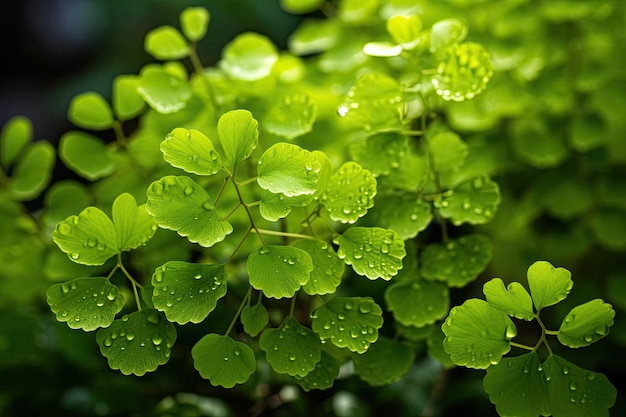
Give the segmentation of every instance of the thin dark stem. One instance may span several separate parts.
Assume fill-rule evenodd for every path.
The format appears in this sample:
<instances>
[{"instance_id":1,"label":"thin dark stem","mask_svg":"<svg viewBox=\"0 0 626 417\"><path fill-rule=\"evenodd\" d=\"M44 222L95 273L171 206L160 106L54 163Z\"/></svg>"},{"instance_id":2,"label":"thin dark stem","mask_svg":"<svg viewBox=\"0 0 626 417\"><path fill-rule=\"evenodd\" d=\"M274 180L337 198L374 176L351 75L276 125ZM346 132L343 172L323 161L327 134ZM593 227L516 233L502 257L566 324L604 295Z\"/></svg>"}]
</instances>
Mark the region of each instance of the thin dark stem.
<instances>
[{"instance_id":1,"label":"thin dark stem","mask_svg":"<svg viewBox=\"0 0 626 417\"><path fill-rule=\"evenodd\" d=\"M234 317L224 335L227 336L229 335L238 319L239 319L241 313L243 309L247 304L252 292L252 287L249 287L247 292L239 306L239 307Z\"/></svg>"}]
</instances>

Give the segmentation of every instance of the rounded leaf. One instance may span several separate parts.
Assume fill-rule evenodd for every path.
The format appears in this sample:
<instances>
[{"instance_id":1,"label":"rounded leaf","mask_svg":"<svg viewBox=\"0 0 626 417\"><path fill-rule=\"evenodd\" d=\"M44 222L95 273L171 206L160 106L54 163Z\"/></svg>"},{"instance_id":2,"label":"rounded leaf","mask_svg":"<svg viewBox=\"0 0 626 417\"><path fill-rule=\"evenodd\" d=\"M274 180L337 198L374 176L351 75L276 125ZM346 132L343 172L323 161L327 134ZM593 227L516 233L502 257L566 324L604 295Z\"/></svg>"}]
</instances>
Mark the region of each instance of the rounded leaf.
<instances>
[{"instance_id":1,"label":"rounded leaf","mask_svg":"<svg viewBox=\"0 0 626 417\"><path fill-rule=\"evenodd\" d=\"M290 13L297 14L303 14L310 13L317 10L324 4L324 0L280 0L280 5L282 9Z\"/></svg>"},{"instance_id":2,"label":"rounded leaf","mask_svg":"<svg viewBox=\"0 0 626 417\"><path fill-rule=\"evenodd\" d=\"M294 246L304 250L314 259L313 269L310 274L310 278L303 286L303 290L310 295L320 295L334 293L341 281L345 268L345 263L339 258L331 245L326 242L318 240L302 239L294 243Z\"/></svg>"},{"instance_id":3,"label":"rounded leaf","mask_svg":"<svg viewBox=\"0 0 626 417\"><path fill-rule=\"evenodd\" d=\"M114 122L113 115L110 105L100 94L93 92L85 92L74 97L70 103L68 113L68 117L71 122L77 126L88 129L95 130L105 130L113 127Z\"/></svg>"},{"instance_id":4,"label":"rounded leaf","mask_svg":"<svg viewBox=\"0 0 626 417\"><path fill-rule=\"evenodd\" d=\"M320 164L312 153L296 145L287 143L278 143L273 145L264 152L259 159L257 168L258 172L257 183L263 188L273 193L281 193L287 196L295 196L313 194L316 190L319 177L318 173L321 168Z\"/></svg>"},{"instance_id":5,"label":"rounded leaf","mask_svg":"<svg viewBox=\"0 0 626 417\"><path fill-rule=\"evenodd\" d=\"M262 121L263 128L269 132L276 135L290 140L303 135L311 131L317 115L317 104L307 95L303 93L288 95L279 100L276 100L266 113Z\"/></svg>"},{"instance_id":6,"label":"rounded leaf","mask_svg":"<svg viewBox=\"0 0 626 417\"><path fill-rule=\"evenodd\" d=\"M220 66L228 76L236 80L251 81L259 80L270 75L273 65L279 59L279 54L277 49L270 39L265 36L251 32L246 32L238 36L224 47Z\"/></svg>"},{"instance_id":7,"label":"rounded leaf","mask_svg":"<svg viewBox=\"0 0 626 417\"><path fill-rule=\"evenodd\" d=\"M561 324L557 336L559 342L571 348L575 348L587 346L608 335L609 329L614 324L615 311L610 304L606 303L601 299L595 299L585 303L574 307L567 315Z\"/></svg>"},{"instance_id":8,"label":"rounded leaf","mask_svg":"<svg viewBox=\"0 0 626 417\"><path fill-rule=\"evenodd\" d=\"M394 283L387 288L384 295L388 310L392 312L395 319L403 325L421 327L431 324L442 318L447 314L449 307L449 292L447 287L442 283L419 280L414 280L410 281L402 281Z\"/></svg>"},{"instance_id":9,"label":"rounded leaf","mask_svg":"<svg viewBox=\"0 0 626 417\"><path fill-rule=\"evenodd\" d=\"M371 346L368 351L360 355L354 356L355 373L364 381L373 386L381 386L391 384L407 373L414 360L414 353L411 347L407 343L393 340L382 336L378 341Z\"/></svg>"},{"instance_id":10,"label":"rounded leaf","mask_svg":"<svg viewBox=\"0 0 626 417\"><path fill-rule=\"evenodd\" d=\"M210 18L210 13L205 7L188 7L183 10L180 15L180 20L181 28L185 36L191 41L196 42L204 38L208 29Z\"/></svg>"},{"instance_id":11,"label":"rounded leaf","mask_svg":"<svg viewBox=\"0 0 626 417\"><path fill-rule=\"evenodd\" d=\"M528 268L527 275L530 291L536 310L539 311L544 308L555 304L565 299L571 290L573 283L571 279L571 273L566 269L560 267L556 268L547 261L537 261Z\"/></svg>"},{"instance_id":12,"label":"rounded leaf","mask_svg":"<svg viewBox=\"0 0 626 417\"><path fill-rule=\"evenodd\" d=\"M457 226L464 223L477 224L483 224L489 222L493 217L497 208L500 203L500 192L498 184L485 177L480 177L464 182L449 192L444 194L444 198L440 201L435 201L434 205L442 217L451 219L452 223Z\"/></svg>"},{"instance_id":13,"label":"rounded leaf","mask_svg":"<svg viewBox=\"0 0 626 417\"><path fill-rule=\"evenodd\" d=\"M105 143L99 138L89 134L77 131L71 131L66 133L61 137L59 147L59 156L66 166L71 169L79 175L91 181L105 177L111 174L115 171L116 165Z\"/></svg>"},{"instance_id":14,"label":"rounded leaf","mask_svg":"<svg viewBox=\"0 0 626 417\"><path fill-rule=\"evenodd\" d=\"M313 200L314 196L310 194L304 194L292 197L288 197L281 193L276 194L264 189L261 194L261 199L259 207L259 211L262 217L270 221L276 221L289 215L292 206L298 206L302 207L308 205Z\"/></svg>"},{"instance_id":15,"label":"rounded leaf","mask_svg":"<svg viewBox=\"0 0 626 417\"><path fill-rule=\"evenodd\" d=\"M113 109L118 119L121 121L132 119L141 113L145 106L145 102L139 93L138 88L140 84L140 78L135 75L119 75L114 79L112 93L112 103Z\"/></svg>"},{"instance_id":16,"label":"rounded leaf","mask_svg":"<svg viewBox=\"0 0 626 417\"><path fill-rule=\"evenodd\" d=\"M370 208L374 206L374 197L377 192L377 182L371 172L365 169L355 162L350 161L343 164L331 177L325 191L320 200L328 211L332 219L344 223L354 223L361 217L365 215Z\"/></svg>"},{"instance_id":17,"label":"rounded leaf","mask_svg":"<svg viewBox=\"0 0 626 417\"><path fill-rule=\"evenodd\" d=\"M169 25L165 25L152 30L146 35L144 43L144 48L147 53L160 60L174 60L183 58L189 55L189 50L186 42L179 30Z\"/></svg>"},{"instance_id":18,"label":"rounded leaf","mask_svg":"<svg viewBox=\"0 0 626 417\"><path fill-rule=\"evenodd\" d=\"M152 294L152 301L156 309L164 312L168 320L181 324L202 322L216 306L218 300L227 293L225 266L220 264L216 265L189 263L181 261L170 261L155 269L151 282L154 288Z\"/></svg>"},{"instance_id":19,"label":"rounded leaf","mask_svg":"<svg viewBox=\"0 0 626 417\"><path fill-rule=\"evenodd\" d=\"M144 205L138 206L134 197L128 193L123 193L114 200L112 207L112 219L115 227L117 248L120 251L126 251L134 249L147 243L154 235L157 229L157 225L147 212Z\"/></svg>"},{"instance_id":20,"label":"rounded leaf","mask_svg":"<svg viewBox=\"0 0 626 417\"><path fill-rule=\"evenodd\" d=\"M454 132L445 131L436 134L428 141L429 149L433 159L436 170L440 173L444 172L455 171L463 165L469 153L469 146Z\"/></svg>"},{"instance_id":21,"label":"rounded leaf","mask_svg":"<svg viewBox=\"0 0 626 417\"><path fill-rule=\"evenodd\" d=\"M138 92L149 105L159 113L164 114L176 113L186 107L187 103L192 98L192 91L187 81L179 76L172 73L164 68L156 66L150 66L141 72L141 76L137 90Z\"/></svg>"},{"instance_id":22,"label":"rounded leaf","mask_svg":"<svg viewBox=\"0 0 626 417\"><path fill-rule=\"evenodd\" d=\"M14 169L10 182L10 192L13 199L21 201L33 199L38 196L49 183L55 163L55 151L53 146L47 142L41 141L29 146L18 161Z\"/></svg>"},{"instance_id":23,"label":"rounded leaf","mask_svg":"<svg viewBox=\"0 0 626 417\"><path fill-rule=\"evenodd\" d=\"M324 390L332 387L339 373L340 367L339 361L325 351L322 351L320 361L317 362L314 369L303 377L294 377L305 392L314 389Z\"/></svg>"},{"instance_id":24,"label":"rounded leaf","mask_svg":"<svg viewBox=\"0 0 626 417\"><path fill-rule=\"evenodd\" d=\"M493 306L505 312L510 316L528 321L535 318L531 296L521 284L517 282L512 282L505 289L504 282L499 278L494 278L483 285L483 292L488 302Z\"/></svg>"},{"instance_id":25,"label":"rounded leaf","mask_svg":"<svg viewBox=\"0 0 626 417\"><path fill-rule=\"evenodd\" d=\"M256 362L253 350L246 344L235 340L225 335L211 334L207 334L194 345L191 352L194 360L194 366L203 378L208 379L211 384L215 386L221 386L227 388L231 388L237 384L241 384L247 381L252 373L256 370Z\"/></svg>"},{"instance_id":26,"label":"rounded leaf","mask_svg":"<svg viewBox=\"0 0 626 417\"><path fill-rule=\"evenodd\" d=\"M160 146L164 159L174 167L182 169L186 172L201 175L212 175L220 171L222 168L221 158L210 139L201 132L193 129L175 128L166 137Z\"/></svg>"},{"instance_id":27,"label":"rounded leaf","mask_svg":"<svg viewBox=\"0 0 626 417\"><path fill-rule=\"evenodd\" d=\"M269 322L269 314L266 308L259 302L252 306L246 304L241 313L240 320L246 333L254 338L266 327Z\"/></svg>"},{"instance_id":28,"label":"rounded leaf","mask_svg":"<svg viewBox=\"0 0 626 417\"><path fill-rule=\"evenodd\" d=\"M468 25L456 18L451 18L438 21L433 24L431 31L430 41L431 47L435 50L441 50L447 47L458 43L464 40L468 32Z\"/></svg>"},{"instance_id":29,"label":"rounded leaf","mask_svg":"<svg viewBox=\"0 0 626 417\"><path fill-rule=\"evenodd\" d=\"M0 162L2 166L6 171L32 139L32 124L30 120L23 116L15 116L5 123L0 134Z\"/></svg>"},{"instance_id":30,"label":"rounded leaf","mask_svg":"<svg viewBox=\"0 0 626 417\"><path fill-rule=\"evenodd\" d=\"M382 309L369 297L336 297L318 308L311 314L312 322L312 328L322 340L329 339L336 346L342 348L346 347L355 353L364 353L378 338L378 330L383 326Z\"/></svg>"},{"instance_id":31,"label":"rounded leaf","mask_svg":"<svg viewBox=\"0 0 626 417\"><path fill-rule=\"evenodd\" d=\"M387 175L395 168L398 168L409 150L408 137L394 132L385 132L371 135L356 141L351 144L349 149L352 159L371 172L374 176Z\"/></svg>"},{"instance_id":32,"label":"rounded leaf","mask_svg":"<svg viewBox=\"0 0 626 417\"><path fill-rule=\"evenodd\" d=\"M403 49L413 49L419 41L420 33L422 26L422 22L419 16L415 15L403 15L399 14L391 17L387 20L386 25L387 32L388 32L396 43L402 46Z\"/></svg>"},{"instance_id":33,"label":"rounded leaf","mask_svg":"<svg viewBox=\"0 0 626 417\"><path fill-rule=\"evenodd\" d=\"M234 170L234 166L239 162L246 159L252 154L258 143L258 123L249 111L240 109L227 112L219 118L217 128L220 142L225 155L225 159L229 165L229 169Z\"/></svg>"},{"instance_id":34,"label":"rounded leaf","mask_svg":"<svg viewBox=\"0 0 626 417\"><path fill-rule=\"evenodd\" d=\"M309 280L310 273L313 269L313 263L310 255L303 250L292 246L268 245L257 249L248 256L247 263L247 268L250 284L256 289L262 291L266 297L276 298L293 297L298 289Z\"/></svg>"},{"instance_id":35,"label":"rounded leaf","mask_svg":"<svg viewBox=\"0 0 626 417\"><path fill-rule=\"evenodd\" d=\"M110 283L107 277L88 277L75 279L68 282L52 285L46 292L47 300L58 321L67 323L70 328L91 331L101 327L107 327L113 322L115 315L121 311L125 302L124 296L120 293L118 287Z\"/></svg>"},{"instance_id":36,"label":"rounded leaf","mask_svg":"<svg viewBox=\"0 0 626 417\"><path fill-rule=\"evenodd\" d=\"M145 309L125 315L120 319L116 320L107 328L98 330L96 334L96 340L100 348L101 353L107 358L109 366L113 369L119 370L125 375L133 374L140 377L147 372L155 371L157 367L166 363L169 359L171 352L171 348L176 339L176 330L173 324L167 321L160 312L153 309Z\"/></svg>"},{"instance_id":37,"label":"rounded leaf","mask_svg":"<svg viewBox=\"0 0 626 417\"><path fill-rule=\"evenodd\" d=\"M411 239L415 237L429 225L433 219L432 206L429 202L423 201L411 193L404 193L399 195L394 194L388 195L377 195L374 207L369 211L367 216L368 224L372 224L396 231L403 240Z\"/></svg>"}]
</instances>

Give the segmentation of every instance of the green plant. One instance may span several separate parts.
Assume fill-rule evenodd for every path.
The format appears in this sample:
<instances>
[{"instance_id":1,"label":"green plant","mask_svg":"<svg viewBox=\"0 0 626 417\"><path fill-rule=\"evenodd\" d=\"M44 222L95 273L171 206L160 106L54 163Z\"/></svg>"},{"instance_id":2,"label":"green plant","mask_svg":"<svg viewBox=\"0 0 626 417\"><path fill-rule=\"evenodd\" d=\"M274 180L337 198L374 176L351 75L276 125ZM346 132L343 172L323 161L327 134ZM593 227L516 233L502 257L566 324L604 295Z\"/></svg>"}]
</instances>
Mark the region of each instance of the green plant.
<instances>
[{"instance_id":1,"label":"green plant","mask_svg":"<svg viewBox=\"0 0 626 417\"><path fill-rule=\"evenodd\" d=\"M614 83L611 67L591 75L577 62L572 96L533 101L532 93L547 96L559 64L576 60L580 45L573 43L565 56L536 50L535 33L576 33L580 43L601 42L589 34L622 7L606 2L596 10L585 4L543 4L520 33L509 32L505 24L487 24L490 12L506 23L530 11L533 1L484 2L347 1L280 2L292 14L322 9L327 18L307 18L289 39L289 52L281 51L265 36L250 32L240 34L224 48L220 62L204 68L197 51L211 20L206 8L186 8L180 15L180 29L163 25L145 36L145 51L161 62L147 65L136 75L121 75L114 80L110 104L100 93L87 92L72 99L67 117L80 129L62 135L58 153L64 164L85 181L65 180L47 189L39 231L18 203L38 195L49 181L53 149L36 158L21 150L29 141L28 122L18 117L7 124L2 135L2 167L7 173L14 162L13 177L2 177L11 232L6 235L23 242L25 232L39 245L45 274L56 282L47 290L47 301L58 320L77 330L96 331L95 340L111 368L141 376L168 362L173 355L192 358L195 369L213 385L250 392L248 381L299 385L304 391L329 389L347 368L370 386L381 387L402 379L420 358L435 357L438 374L459 365L488 370L483 387L501 415L603 415L616 402L616 391L603 374L583 370L554 352L546 337L554 334L563 345L577 349L607 335L616 312L599 298L571 309L558 331L548 331L539 313L566 297L572 286L568 271L541 261L531 265L528 274L530 294L518 283L492 279L483 286L487 301L465 298L488 267L514 277L529 258L571 261L590 246L589 235L612 250L623 250L622 237L612 226L622 224L623 201L618 197L623 157L618 137L622 123L610 110L614 97L591 93L601 82ZM510 317L537 322L542 333L534 347L511 341L518 334ZM174 346L181 327L195 327L193 346L176 354ZM546 213L559 220L546 239L539 232ZM606 122L612 133L601 140L589 132ZM87 131L113 130L116 139L109 143ZM502 359L511 346L531 351L525 355ZM30 165L44 162L46 167L36 179ZM568 137L555 135L553 126L567 126ZM511 44L520 47L521 56L509 56ZM593 179L597 193L577 178ZM574 24L579 16L589 16L589 23ZM530 185L519 186L515 176L523 177ZM130 120L137 120L137 128L128 134ZM567 111L581 114L570 123ZM50 234L57 248L47 249ZM548 67L542 74L537 61Z\"/></svg>"}]
</instances>

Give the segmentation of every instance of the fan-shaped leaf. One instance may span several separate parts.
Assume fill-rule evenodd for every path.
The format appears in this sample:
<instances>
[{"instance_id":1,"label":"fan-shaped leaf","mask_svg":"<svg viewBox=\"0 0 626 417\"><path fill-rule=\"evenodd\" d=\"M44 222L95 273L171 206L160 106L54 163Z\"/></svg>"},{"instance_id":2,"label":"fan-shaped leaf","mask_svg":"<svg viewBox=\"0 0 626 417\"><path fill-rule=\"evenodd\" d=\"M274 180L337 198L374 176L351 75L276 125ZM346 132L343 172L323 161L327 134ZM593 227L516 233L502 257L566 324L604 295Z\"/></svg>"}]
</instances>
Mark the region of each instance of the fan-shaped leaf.
<instances>
[{"instance_id":1,"label":"fan-shaped leaf","mask_svg":"<svg viewBox=\"0 0 626 417\"><path fill-rule=\"evenodd\" d=\"M329 212L331 219L345 223L355 223L358 219L366 214L368 209L372 208L374 204L373 199L377 192L376 186L377 182L371 172L363 168L355 162L346 162L331 176L325 192L321 197L321 201Z\"/></svg>"},{"instance_id":2,"label":"fan-shaped leaf","mask_svg":"<svg viewBox=\"0 0 626 417\"><path fill-rule=\"evenodd\" d=\"M168 320L183 324L190 322L197 323L203 321L216 306L218 300L226 294L226 274L224 270L224 265L213 265L190 263L179 261L170 261L157 268L152 277L152 284L154 288L152 295L152 300L156 309L164 312Z\"/></svg>"},{"instance_id":3,"label":"fan-shaped leaf","mask_svg":"<svg viewBox=\"0 0 626 417\"><path fill-rule=\"evenodd\" d=\"M168 114L177 112L185 108L192 95L192 91L188 82L177 74L173 74L164 67L153 66L148 67L141 72L141 77L137 91L149 105L159 113L164 114Z\"/></svg>"},{"instance_id":4,"label":"fan-shaped leaf","mask_svg":"<svg viewBox=\"0 0 626 417\"><path fill-rule=\"evenodd\" d=\"M539 311L544 308L555 304L566 298L570 291L573 285L571 278L571 274L567 269L561 268L556 268L548 262L544 261L537 261L528 268L527 275L530 291L536 310Z\"/></svg>"},{"instance_id":5,"label":"fan-shaped leaf","mask_svg":"<svg viewBox=\"0 0 626 417\"><path fill-rule=\"evenodd\" d=\"M268 132L285 138L290 140L307 133L311 131L317 115L317 104L306 94L301 93L284 96L281 100L276 100L264 116L262 125Z\"/></svg>"},{"instance_id":6,"label":"fan-shaped leaf","mask_svg":"<svg viewBox=\"0 0 626 417\"><path fill-rule=\"evenodd\" d=\"M113 321L116 314L122 310L125 302L124 297L119 291L118 287L110 283L108 279L103 277L89 277L85 278L78 278L68 282L53 285L46 291L47 301L59 321L67 323L70 328L91 331L101 327L108 327Z\"/></svg>"},{"instance_id":7,"label":"fan-shaped leaf","mask_svg":"<svg viewBox=\"0 0 626 417\"><path fill-rule=\"evenodd\" d=\"M305 206L313 200L314 196L310 194L305 194L289 197L281 193L273 193L267 190L263 190L261 194L261 201L259 207L259 211L262 217L271 221L277 221L278 219L286 217L291 211L292 206Z\"/></svg>"},{"instance_id":8,"label":"fan-shaped leaf","mask_svg":"<svg viewBox=\"0 0 626 417\"><path fill-rule=\"evenodd\" d=\"M445 285L441 283L417 280L396 282L388 287L385 292L385 299L389 311L392 311L394 318L403 325L422 327L428 324L431 324L445 316L449 308L449 296L448 289Z\"/></svg>"},{"instance_id":9,"label":"fan-shaped leaf","mask_svg":"<svg viewBox=\"0 0 626 417\"><path fill-rule=\"evenodd\" d=\"M269 315L267 309L259 302L254 305L246 305L241 312L240 320L244 328L244 330L249 336L255 337L266 327L269 322Z\"/></svg>"},{"instance_id":10,"label":"fan-shaped leaf","mask_svg":"<svg viewBox=\"0 0 626 417\"><path fill-rule=\"evenodd\" d=\"M191 41L196 42L204 38L208 28L210 20L210 13L205 7L188 7L181 12L180 19L181 28L185 36Z\"/></svg>"},{"instance_id":11,"label":"fan-shaped leaf","mask_svg":"<svg viewBox=\"0 0 626 417\"><path fill-rule=\"evenodd\" d=\"M273 193L281 193L287 196L296 196L306 194L313 194L316 190L319 177L318 173L321 168L320 164L312 153L296 145L287 143L277 143L268 148L261 156L258 161L258 175L257 182L263 188Z\"/></svg>"},{"instance_id":12,"label":"fan-shaped leaf","mask_svg":"<svg viewBox=\"0 0 626 417\"><path fill-rule=\"evenodd\" d=\"M435 134L429 141L429 149L433 159L436 170L440 173L458 170L464 163L469 153L469 146L455 132L445 131Z\"/></svg>"},{"instance_id":13,"label":"fan-shaped leaf","mask_svg":"<svg viewBox=\"0 0 626 417\"><path fill-rule=\"evenodd\" d=\"M227 336L215 334L207 334L194 345L191 352L194 360L194 366L199 372L202 377L209 380L212 385L230 388L237 384L241 384L247 381L249 377L256 369L256 362L253 350L247 344L234 340Z\"/></svg>"},{"instance_id":14,"label":"fan-shaped leaf","mask_svg":"<svg viewBox=\"0 0 626 417\"><path fill-rule=\"evenodd\" d=\"M485 177L480 177L464 182L453 190L445 194L442 201L436 201L434 204L442 217L451 219L453 224L458 225L465 223L476 224L482 224L491 220L500 202L500 193L498 184Z\"/></svg>"},{"instance_id":15,"label":"fan-shaped leaf","mask_svg":"<svg viewBox=\"0 0 626 417\"><path fill-rule=\"evenodd\" d=\"M396 231L403 240L414 238L417 234L423 230L429 225L433 218L432 207L430 203L423 201L412 194L408 193L403 193L399 195L392 194L388 195L377 195L374 207L369 211L366 219L375 225Z\"/></svg>"},{"instance_id":16,"label":"fan-shaped leaf","mask_svg":"<svg viewBox=\"0 0 626 417\"><path fill-rule=\"evenodd\" d=\"M320 295L333 293L339 285L345 269L345 264L338 256L330 244L319 240L302 239L294 243L295 246L306 251L315 261L313 265L313 269L310 274L310 279L303 285L303 289L307 294L314 295Z\"/></svg>"},{"instance_id":17,"label":"fan-shaped leaf","mask_svg":"<svg viewBox=\"0 0 626 417\"><path fill-rule=\"evenodd\" d=\"M356 141L352 143L349 149L351 157L358 163L371 172L374 176L385 175L389 174L392 169L398 167L402 162L408 151L408 139L406 136L391 132L378 133Z\"/></svg>"},{"instance_id":18,"label":"fan-shaped leaf","mask_svg":"<svg viewBox=\"0 0 626 417\"><path fill-rule=\"evenodd\" d=\"M112 110L109 104L100 94L93 92L85 92L74 97L70 103L68 114L68 119L77 126L88 129L95 130L103 130L112 128L114 122Z\"/></svg>"},{"instance_id":19,"label":"fan-shaped leaf","mask_svg":"<svg viewBox=\"0 0 626 417\"><path fill-rule=\"evenodd\" d=\"M505 289L504 282L499 278L494 278L483 285L483 292L487 301L493 306L505 312L510 316L520 319L531 320L536 317L533 308L532 299L526 289L519 282L512 282Z\"/></svg>"},{"instance_id":20,"label":"fan-shaped leaf","mask_svg":"<svg viewBox=\"0 0 626 417\"><path fill-rule=\"evenodd\" d=\"M292 297L299 288L308 281L313 267L311 256L303 250L295 247L275 245L267 245L257 249L248 256L247 267L250 284L256 289L262 291L265 296L275 298Z\"/></svg>"},{"instance_id":21,"label":"fan-shaped leaf","mask_svg":"<svg viewBox=\"0 0 626 417\"><path fill-rule=\"evenodd\" d=\"M15 166L13 174L10 183L10 192L12 197L16 200L29 200L37 197L48 184L50 180L55 162L55 152L54 148L50 143L42 141L34 144L27 148Z\"/></svg>"},{"instance_id":22,"label":"fan-shaped leaf","mask_svg":"<svg viewBox=\"0 0 626 417\"><path fill-rule=\"evenodd\" d=\"M128 120L137 116L145 107L145 102L138 91L139 83L140 78L136 75L119 75L114 80L112 94L112 107L118 119L122 121Z\"/></svg>"},{"instance_id":23,"label":"fan-shaped leaf","mask_svg":"<svg viewBox=\"0 0 626 417\"><path fill-rule=\"evenodd\" d=\"M458 43L464 40L468 32L468 25L456 18L451 18L438 21L433 24L431 31L431 39L430 46L435 50L441 50L447 47Z\"/></svg>"},{"instance_id":24,"label":"fan-shaped leaf","mask_svg":"<svg viewBox=\"0 0 626 417\"><path fill-rule=\"evenodd\" d=\"M418 15L402 15L398 14L391 17L387 20L386 25L387 32L388 32L396 43L402 46L403 49L409 50L414 48L419 41L421 28L422 28L422 22Z\"/></svg>"},{"instance_id":25,"label":"fan-shaped leaf","mask_svg":"<svg viewBox=\"0 0 626 417\"><path fill-rule=\"evenodd\" d=\"M77 131L72 131L64 134L61 138L59 146L59 155L64 164L82 177L92 181L105 177L113 173L116 167L115 162L111 157L105 143L100 139L92 135Z\"/></svg>"},{"instance_id":26,"label":"fan-shaped leaf","mask_svg":"<svg viewBox=\"0 0 626 417\"><path fill-rule=\"evenodd\" d=\"M153 237L157 229L157 225L147 212L144 205L138 206L133 196L127 193L123 193L116 198L112 206L112 219L115 227L117 247L118 251L127 251L143 245Z\"/></svg>"},{"instance_id":27,"label":"fan-shaped leaf","mask_svg":"<svg viewBox=\"0 0 626 417\"><path fill-rule=\"evenodd\" d=\"M577 306L570 311L561 324L557 337L560 342L565 345L574 348L587 346L608 335L609 329L614 323L615 312L610 304L606 303L600 299L595 299Z\"/></svg>"},{"instance_id":28,"label":"fan-shaped leaf","mask_svg":"<svg viewBox=\"0 0 626 417\"><path fill-rule=\"evenodd\" d=\"M152 30L145 36L144 48L147 53L160 60L174 60L184 58L190 53L186 42L179 30L171 26L165 25Z\"/></svg>"},{"instance_id":29,"label":"fan-shaped leaf","mask_svg":"<svg viewBox=\"0 0 626 417\"><path fill-rule=\"evenodd\" d=\"M353 357L356 374L364 381L373 386L380 386L387 385L397 380L408 371L414 359L414 353L410 346L406 343L392 340L382 336L378 341L370 346L367 352L360 355L356 355Z\"/></svg>"},{"instance_id":30,"label":"fan-shaped leaf","mask_svg":"<svg viewBox=\"0 0 626 417\"><path fill-rule=\"evenodd\" d=\"M30 120L23 116L15 116L5 123L0 134L0 164L7 170L10 165L14 162L21 152L25 149L27 145L32 139L32 124Z\"/></svg>"},{"instance_id":31,"label":"fan-shaped leaf","mask_svg":"<svg viewBox=\"0 0 626 417\"><path fill-rule=\"evenodd\" d=\"M215 149L213 144L209 138L199 131L191 129L175 128L167 136L160 146L164 159L173 166L182 169L187 172L200 175L212 175L220 171L222 168L221 158Z\"/></svg>"},{"instance_id":32,"label":"fan-shaped leaf","mask_svg":"<svg viewBox=\"0 0 626 417\"><path fill-rule=\"evenodd\" d=\"M226 161L232 173L237 163L248 158L257 146L259 133L258 130L258 123L249 111L245 110L234 110L228 112L221 116L218 122L218 133L220 142L224 151Z\"/></svg>"},{"instance_id":33,"label":"fan-shaped leaf","mask_svg":"<svg viewBox=\"0 0 626 417\"><path fill-rule=\"evenodd\" d=\"M325 351L321 351L321 357L314 369L303 377L296 376L295 378L300 386L307 392L314 389L324 390L332 387L339 373L340 368L340 364L337 359L336 359Z\"/></svg>"},{"instance_id":34,"label":"fan-shaped leaf","mask_svg":"<svg viewBox=\"0 0 626 417\"><path fill-rule=\"evenodd\" d=\"M278 60L279 54L277 49L270 39L265 36L255 33L247 32L239 35L232 41L224 47L220 66L226 73L230 77L237 80L252 81L259 80L270 75L274 63Z\"/></svg>"}]
</instances>

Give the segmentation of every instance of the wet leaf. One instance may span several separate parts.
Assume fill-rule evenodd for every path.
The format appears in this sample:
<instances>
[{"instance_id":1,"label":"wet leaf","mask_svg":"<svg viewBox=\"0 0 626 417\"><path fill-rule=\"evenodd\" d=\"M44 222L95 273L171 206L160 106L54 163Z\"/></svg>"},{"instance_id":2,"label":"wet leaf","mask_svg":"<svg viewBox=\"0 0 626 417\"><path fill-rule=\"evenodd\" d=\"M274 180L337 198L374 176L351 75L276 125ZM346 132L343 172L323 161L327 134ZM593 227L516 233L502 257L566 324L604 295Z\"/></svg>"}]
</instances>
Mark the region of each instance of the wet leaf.
<instances>
[{"instance_id":1,"label":"wet leaf","mask_svg":"<svg viewBox=\"0 0 626 417\"><path fill-rule=\"evenodd\" d=\"M194 345L191 352L194 360L194 366L203 378L208 379L211 384L215 386L221 386L225 388L231 388L237 384L241 384L247 381L252 373L256 370L256 359L253 351L247 344L235 340L227 336L215 334L207 334Z\"/></svg>"}]
</instances>

